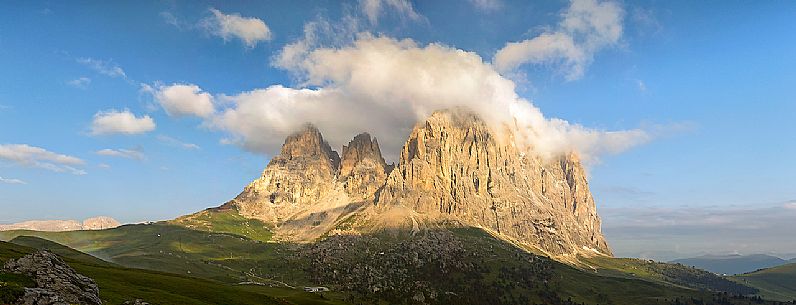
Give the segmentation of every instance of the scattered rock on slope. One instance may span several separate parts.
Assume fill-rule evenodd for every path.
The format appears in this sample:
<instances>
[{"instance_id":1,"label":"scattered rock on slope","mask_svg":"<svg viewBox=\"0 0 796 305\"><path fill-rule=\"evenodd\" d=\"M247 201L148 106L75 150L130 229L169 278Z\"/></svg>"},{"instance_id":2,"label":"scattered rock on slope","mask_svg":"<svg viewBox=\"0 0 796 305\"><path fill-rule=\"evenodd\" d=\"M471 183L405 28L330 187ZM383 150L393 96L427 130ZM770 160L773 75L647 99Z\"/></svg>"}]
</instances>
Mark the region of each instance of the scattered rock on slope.
<instances>
[{"instance_id":1,"label":"scattered rock on slope","mask_svg":"<svg viewBox=\"0 0 796 305\"><path fill-rule=\"evenodd\" d=\"M15 260L13 259L6 262L4 269L8 272L28 275L37 284L37 288L25 288L25 295L19 302L20 304L31 305L58 304L56 305L77 304L94 305L103 303L98 295L99 289L96 283L91 279L78 273L56 255L46 250L41 250Z\"/></svg>"}]
</instances>

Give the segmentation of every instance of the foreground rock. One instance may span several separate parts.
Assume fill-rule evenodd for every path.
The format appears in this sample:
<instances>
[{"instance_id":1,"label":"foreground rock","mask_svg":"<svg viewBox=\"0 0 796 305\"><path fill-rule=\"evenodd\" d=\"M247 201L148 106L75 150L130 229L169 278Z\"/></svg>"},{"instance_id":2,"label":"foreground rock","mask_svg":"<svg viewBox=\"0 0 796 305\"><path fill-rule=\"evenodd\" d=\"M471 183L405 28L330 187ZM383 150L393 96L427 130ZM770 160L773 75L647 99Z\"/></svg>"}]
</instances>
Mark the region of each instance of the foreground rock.
<instances>
[{"instance_id":1,"label":"foreground rock","mask_svg":"<svg viewBox=\"0 0 796 305\"><path fill-rule=\"evenodd\" d=\"M93 280L76 272L55 254L45 250L41 250L18 259L6 262L4 269L8 272L27 275L36 283L38 288L26 288L24 297L20 300L19 304L31 305L58 304L82 304L89 305L102 304L99 294L99 288Z\"/></svg>"}]
</instances>

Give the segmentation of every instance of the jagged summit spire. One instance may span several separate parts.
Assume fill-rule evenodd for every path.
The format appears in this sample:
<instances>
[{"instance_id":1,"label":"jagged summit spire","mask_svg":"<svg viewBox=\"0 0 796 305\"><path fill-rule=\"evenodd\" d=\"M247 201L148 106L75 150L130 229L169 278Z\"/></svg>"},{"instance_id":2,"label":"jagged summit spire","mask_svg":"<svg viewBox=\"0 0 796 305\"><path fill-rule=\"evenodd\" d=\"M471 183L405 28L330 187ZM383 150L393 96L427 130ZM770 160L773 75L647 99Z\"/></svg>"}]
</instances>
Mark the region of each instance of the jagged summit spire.
<instances>
[{"instance_id":1,"label":"jagged summit spire","mask_svg":"<svg viewBox=\"0 0 796 305\"><path fill-rule=\"evenodd\" d=\"M356 198L367 198L374 195L379 188L383 185L387 174L387 165L382 155L376 137L372 138L370 134L363 132L354 137L347 145L343 146L343 154L339 178L348 194Z\"/></svg>"},{"instance_id":2,"label":"jagged summit spire","mask_svg":"<svg viewBox=\"0 0 796 305\"><path fill-rule=\"evenodd\" d=\"M340 158L337 152L333 150L324 138L318 128L308 122L302 126L299 130L287 137L281 149L280 157L291 159L302 157L321 157L329 161L331 169L336 172L340 164Z\"/></svg>"}]
</instances>

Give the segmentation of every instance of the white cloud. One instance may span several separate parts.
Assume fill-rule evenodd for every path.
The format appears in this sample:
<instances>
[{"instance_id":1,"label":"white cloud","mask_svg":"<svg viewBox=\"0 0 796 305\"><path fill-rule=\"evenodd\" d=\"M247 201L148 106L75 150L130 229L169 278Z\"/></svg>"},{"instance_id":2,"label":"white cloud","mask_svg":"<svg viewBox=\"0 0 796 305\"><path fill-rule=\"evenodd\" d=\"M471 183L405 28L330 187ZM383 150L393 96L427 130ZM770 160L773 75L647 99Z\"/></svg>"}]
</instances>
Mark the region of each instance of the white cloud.
<instances>
[{"instance_id":1,"label":"white cloud","mask_svg":"<svg viewBox=\"0 0 796 305\"><path fill-rule=\"evenodd\" d=\"M153 119L148 114L141 117L137 117L127 109L120 111L111 109L106 111L101 111L95 114L93 119L90 134L95 135L120 134L128 134L128 135L145 133L154 130L156 126Z\"/></svg>"},{"instance_id":2,"label":"white cloud","mask_svg":"<svg viewBox=\"0 0 796 305\"><path fill-rule=\"evenodd\" d=\"M27 183L21 180L17 179L0 177L0 183L11 184L27 184Z\"/></svg>"},{"instance_id":3,"label":"white cloud","mask_svg":"<svg viewBox=\"0 0 796 305\"><path fill-rule=\"evenodd\" d=\"M573 80L581 78L587 66L592 62L594 54L603 48L618 45L623 33L623 25L624 11L620 4L614 1L584 0L572 0L570 5L562 15L562 19L558 26L553 30L545 32L533 38L518 42L510 42L495 54L493 63L498 70L504 73L509 72L526 63L535 64L560 64L566 79Z\"/></svg>"},{"instance_id":4,"label":"white cloud","mask_svg":"<svg viewBox=\"0 0 796 305\"><path fill-rule=\"evenodd\" d=\"M279 85L223 97L230 104L208 119L208 125L228 132L233 136L224 142L238 144L252 151L271 153L277 151L285 136L307 121L316 124L331 143L338 147L345 143L354 135L362 131L370 132L378 137L388 158L397 154L414 124L436 110L458 107L466 107L476 112L496 129L506 124L515 124L518 144L547 156L578 150L587 160L605 153L616 153L649 140L650 135L642 130L615 131L609 132L591 129L559 119L547 118L529 101L516 95L514 82L502 76L476 54L438 44L420 45L409 39L401 40L360 34L358 39L348 46L331 48L309 48L302 56L294 57L286 68L299 77L306 88L290 88Z\"/></svg>"},{"instance_id":5,"label":"white cloud","mask_svg":"<svg viewBox=\"0 0 796 305\"><path fill-rule=\"evenodd\" d=\"M261 41L267 41L272 39L272 34L270 29L263 20L252 17L243 17L239 14L235 13L231 14L225 14L217 9L211 8L210 11L213 15L203 20L201 25L207 29L211 34L216 35L222 38L226 41L234 37L240 39L247 47L251 48Z\"/></svg>"},{"instance_id":6,"label":"white cloud","mask_svg":"<svg viewBox=\"0 0 796 305\"><path fill-rule=\"evenodd\" d=\"M95 152L96 154L104 156L117 157L132 159L140 161L146 159L144 153L139 150L135 149L103 149Z\"/></svg>"},{"instance_id":7,"label":"white cloud","mask_svg":"<svg viewBox=\"0 0 796 305\"><path fill-rule=\"evenodd\" d=\"M57 172L69 172L78 175L85 175L85 171L77 168L85 163L83 160L73 156L55 153L39 147L32 146L25 144L0 144L0 159L14 163L18 165L40 168Z\"/></svg>"},{"instance_id":8,"label":"white cloud","mask_svg":"<svg viewBox=\"0 0 796 305\"><path fill-rule=\"evenodd\" d=\"M360 9L371 24L377 24L380 16L385 10L390 10L394 12L402 18L407 18L411 20L419 20L423 18L416 12L412 4L409 0L360 0Z\"/></svg>"},{"instance_id":9,"label":"white cloud","mask_svg":"<svg viewBox=\"0 0 796 305\"><path fill-rule=\"evenodd\" d=\"M170 116L183 116L190 115L202 117L207 117L213 114L214 110L213 102L213 98L208 92L203 92L201 88L196 85L190 84L173 84L166 86L160 86L155 88L144 84L142 91L151 93L155 99L164 109Z\"/></svg>"},{"instance_id":10,"label":"white cloud","mask_svg":"<svg viewBox=\"0 0 796 305\"><path fill-rule=\"evenodd\" d=\"M796 210L796 200L791 200L793 201L786 202L783 206L784 208L792 210Z\"/></svg>"},{"instance_id":11,"label":"white cloud","mask_svg":"<svg viewBox=\"0 0 796 305\"><path fill-rule=\"evenodd\" d=\"M127 78L127 76L122 68L117 65L108 59L108 61L90 58L78 58L77 61L82 64L85 65L99 73L111 77L116 77Z\"/></svg>"},{"instance_id":12,"label":"white cloud","mask_svg":"<svg viewBox=\"0 0 796 305\"><path fill-rule=\"evenodd\" d=\"M185 149L192 150L196 150L200 149L200 146L196 145L196 144L184 142L180 140L164 135L158 135L157 138L160 141L168 145Z\"/></svg>"},{"instance_id":13,"label":"white cloud","mask_svg":"<svg viewBox=\"0 0 796 305\"><path fill-rule=\"evenodd\" d=\"M500 0L469 0L471 4L475 6L478 9L482 11L489 12L493 12L499 10L504 7L503 6L503 2Z\"/></svg>"},{"instance_id":14,"label":"white cloud","mask_svg":"<svg viewBox=\"0 0 796 305\"><path fill-rule=\"evenodd\" d=\"M68 81L67 80L67 84L73 87L81 89L86 89L91 83L91 79L87 77L81 77L76 79Z\"/></svg>"}]
</instances>

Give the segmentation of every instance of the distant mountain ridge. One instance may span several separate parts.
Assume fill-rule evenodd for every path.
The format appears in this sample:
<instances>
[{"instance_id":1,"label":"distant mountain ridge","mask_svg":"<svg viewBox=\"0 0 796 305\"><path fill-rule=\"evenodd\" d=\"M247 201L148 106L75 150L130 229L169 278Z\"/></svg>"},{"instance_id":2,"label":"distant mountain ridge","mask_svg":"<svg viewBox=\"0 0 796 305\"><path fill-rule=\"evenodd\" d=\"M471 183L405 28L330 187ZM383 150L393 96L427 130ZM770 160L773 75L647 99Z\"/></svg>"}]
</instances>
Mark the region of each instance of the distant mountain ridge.
<instances>
[{"instance_id":1,"label":"distant mountain ridge","mask_svg":"<svg viewBox=\"0 0 796 305\"><path fill-rule=\"evenodd\" d=\"M719 274L725 274L730 275L746 273L787 264L789 261L783 259L775 256L763 254L743 255L733 254L735 255L705 255L697 257L673 260L672 262L695 267Z\"/></svg>"},{"instance_id":2,"label":"distant mountain ridge","mask_svg":"<svg viewBox=\"0 0 796 305\"><path fill-rule=\"evenodd\" d=\"M84 230L97 230L114 228L121 225L118 221L113 218L105 216L99 216L97 217L87 218L81 222L76 220L35 220L27 221L11 224L0 224L0 231L21 230L26 230L52 232Z\"/></svg>"}]
</instances>

